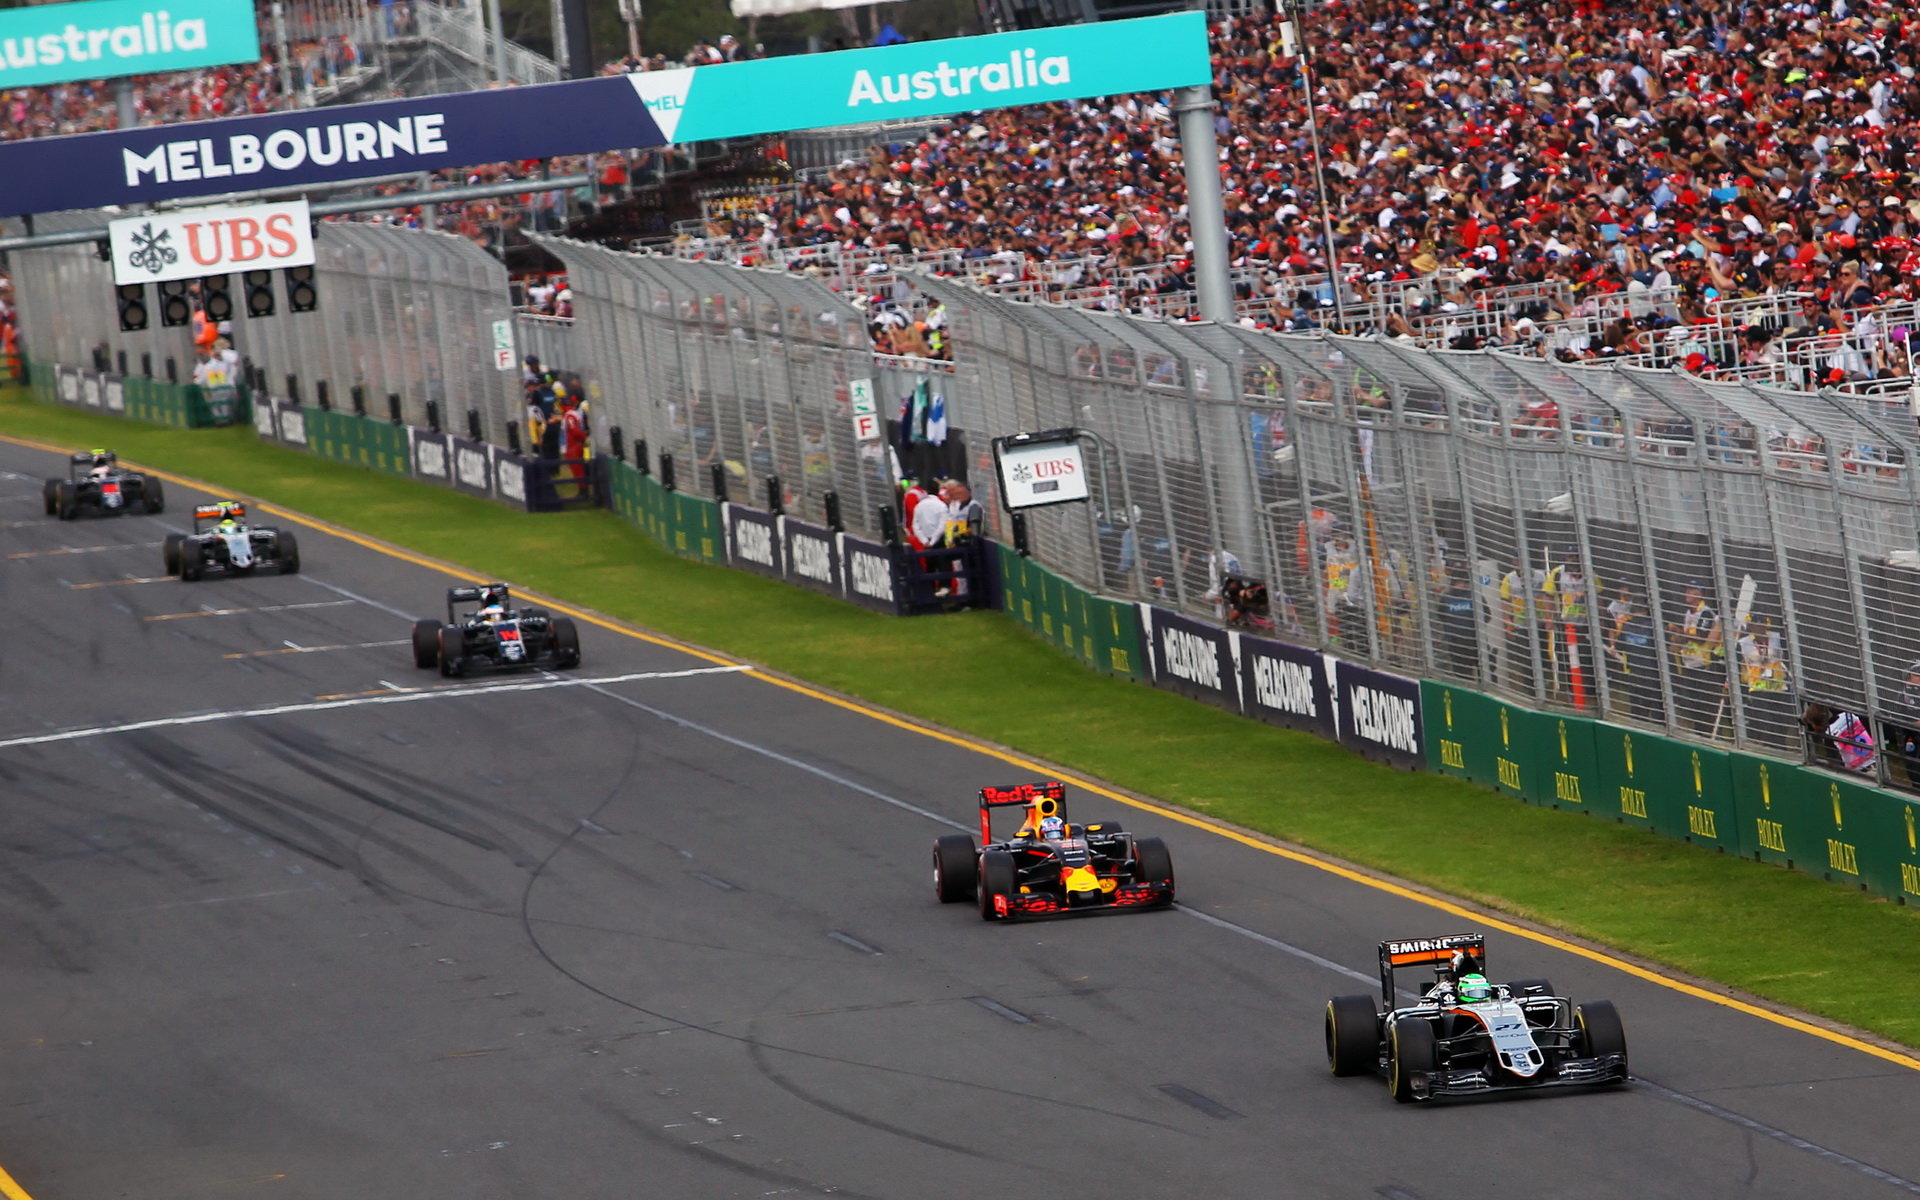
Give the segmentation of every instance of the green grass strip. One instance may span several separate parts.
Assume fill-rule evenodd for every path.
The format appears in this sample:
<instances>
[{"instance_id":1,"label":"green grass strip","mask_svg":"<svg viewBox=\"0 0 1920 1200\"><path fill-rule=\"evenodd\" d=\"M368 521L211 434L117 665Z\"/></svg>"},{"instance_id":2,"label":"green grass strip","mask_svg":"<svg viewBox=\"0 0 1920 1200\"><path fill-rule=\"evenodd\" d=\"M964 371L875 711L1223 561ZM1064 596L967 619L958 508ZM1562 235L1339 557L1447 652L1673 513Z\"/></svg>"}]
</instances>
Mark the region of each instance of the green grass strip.
<instances>
[{"instance_id":1,"label":"green grass strip","mask_svg":"<svg viewBox=\"0 0 1920 1200\"><path fill-rule=\"evenodd\" d=\"M1329 854L1911 1046L1920 1048L1920 913L1786 870L1740 860L1583 816L1532 807L1459 780L1380 768L1313 736L1267 727L1191 701L1085 671L996 612L897 620L760 577L678 559L610 512L533 515L258 441L249 426L187 432L35 403L16 390L0 394L0 432L72 447L109 446L126 458L208 481L692 642L1111 781L1120 787ZM971 810L973 788L998 779L954 780L950 794L923 798L960 816ZM1436 916L1427 926L1373 930L1381 937L1451 932L1459 919ZM1371 943L1350 947L1349 961L1370 961ZM430 614L441 598L422 594L416 607Z\"/></svg>"}]
</instances>

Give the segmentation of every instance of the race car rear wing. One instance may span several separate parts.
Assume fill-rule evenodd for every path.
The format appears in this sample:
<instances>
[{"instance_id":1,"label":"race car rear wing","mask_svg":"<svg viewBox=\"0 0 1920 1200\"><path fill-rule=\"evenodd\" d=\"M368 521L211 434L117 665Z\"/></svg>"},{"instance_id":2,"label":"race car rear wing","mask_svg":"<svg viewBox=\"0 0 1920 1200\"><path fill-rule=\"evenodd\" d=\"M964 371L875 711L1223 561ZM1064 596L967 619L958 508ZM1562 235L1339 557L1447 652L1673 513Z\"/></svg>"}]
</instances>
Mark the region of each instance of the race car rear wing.
<instances>
[{"instance_id":1,"label":"race car rear wing","mask_svg":"<svg viewBox=\"0 0 1920 1200\"><path fill-rule=\"evenodd\" d=\"M236 518L244 517L246 513L245 504L235 501L222 501L213 503L197 505L193 514L195 519L218 519L230 516Z\"/></svg>"},{"instance_id":2,"label":"race car rear wing","mask_svg":"<svg viewBox=\"0 0 1920 1200\"><path fill-rule=\"evenodd\" d=\"M1031 808L1035 818L1053 815L1064 815L1065 783L1054 781L1007 786L987 786L980 789L979 800L980 836L983 845L992 843L991 814L994 809L1017 806Z\"/></svg>"},{"instance_id":3,"label":"race car rear wing","mask_svg":"<svg viewBox=\"0 0 1920 1200\"><path fill-rule=\"evenodd\" d=\"M1381 941L1379 948L1379 969L1384 1002L1389 1009L1395 1006L1394 972L1401 968L1428 965L1438 968L1449 965L1457 954L1464 954L1470 962L1472 971L1483 971L1485 964L1485 937L1481 933L1430 938Z\"/></svg>"}]
</instances>

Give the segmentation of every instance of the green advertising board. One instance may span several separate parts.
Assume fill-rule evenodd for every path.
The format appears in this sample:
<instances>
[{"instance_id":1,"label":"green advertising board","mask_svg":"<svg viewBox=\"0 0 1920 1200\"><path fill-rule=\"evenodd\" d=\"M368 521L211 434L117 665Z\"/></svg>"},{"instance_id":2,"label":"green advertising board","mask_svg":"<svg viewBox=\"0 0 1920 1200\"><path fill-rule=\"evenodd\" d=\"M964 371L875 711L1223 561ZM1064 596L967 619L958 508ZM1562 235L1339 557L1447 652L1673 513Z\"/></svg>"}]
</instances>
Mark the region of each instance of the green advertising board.
<instances>
[{"instance_id":1,"label":"green advertising board","mask_svg":"<svg viewBox=\"0 0 1920 1200\"><path fill-rule=\"evenodd\" d=\"M1751 755L1735 755L1732 766L1739 806L1740 854L1759 860L1785 866L1905 902L1920 897L1920 852L1916 849L1915 800L1836 772Z\"/></svg>"},{"instance_id":2,"label":"green advertising board","mask_svg":"<svg viewBox=\"0 0 1920 1200\"><path fill-rule=\"evenodd\" d=\"M1592 725L1598 793L1591 801L1593 813L1654 830L1670 837L1738 853L1738 826L1728 752L1604 723Z\"/></svg>"},{"instance_id":3,"label":"green advertising board","mask_svg":"<svg viewBox=\"0 0 1920 1200\"><path fill-rule=\"evenodd\" d=\"M1041 638L1096 670L1120 677L1139 680L1145 668L1137 613L1132 603L1100 597L1065 579L1005 545L998 545L1003 610Z\"/></svg>"}]
</instances>

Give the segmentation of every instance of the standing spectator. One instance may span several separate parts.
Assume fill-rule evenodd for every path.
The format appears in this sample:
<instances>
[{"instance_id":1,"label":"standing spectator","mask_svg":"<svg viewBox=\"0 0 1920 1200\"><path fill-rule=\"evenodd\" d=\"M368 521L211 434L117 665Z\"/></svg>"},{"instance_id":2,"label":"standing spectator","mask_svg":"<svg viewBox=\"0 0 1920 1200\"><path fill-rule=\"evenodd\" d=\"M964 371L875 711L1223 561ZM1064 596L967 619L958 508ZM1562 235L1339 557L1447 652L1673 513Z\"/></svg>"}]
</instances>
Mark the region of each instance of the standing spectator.
<instances>
[{"instance_id":1,"label":"standing spectator","mask_svg":"<svg viewBox=\"0 0 1920 1200\"><path fill-rule=\"evenodd\" d=\"M569 395L561 405L562 453L567 462L565 467L577 484L584 484L586 474L587 440L587 430L581 398Z\"/></svg>"},{"instance_id":2,"label":"standing spectator","mask_svg":"<svg viewBox=\"0 0 1920 1200\"><path fill-rule=\"evenodd\" d=\"M1623 587L1618 597L1609 607L1614 619L1609 632L1608 657L1613 670L1612 681L1615 692L1624 698L1628 714L1634 719L1654 724L1664 724L1655 643L1655 628L1646 606L1636 602Z\"/></svg>"},{"instance_id":3,"label":"standing spectator","mask_svg":"<svg viewBox=\"0 0 1920 1200\"><path fill-rule=\"evenodd\" d=\"M1674 674L1679 719L1699 732L1713 736L1717 705L1724 692L1725 677L1723 633L1719 613L1705 600L1703 584L1693 580L1687 586L1685 594L1685 612L1680 623L1669 623L1669 632L1677 667Z\"/></svg>"},{"instance_id":4,"label":"standing spectator","mask_svg":"<svg viewBox=\"0 0 1920 1200\"><path fill-rule=\"evenodd\" d=\"M943 496L948 481L941 480L937 491L923 495L914 505L911 526L912 537L921 549L930 549L939 546L944 539L950 515L950 509ZM917 561L922 573L930 572L936 560L923 557ZM934 595L945 595L949 588L942 582L934 587Z\"/></svg>"},{"instance_id":5,"label":"standing spectator","mask_svg":"<svg viewBox=\"0 0 1920 1200\"><path fill-rule=\"evenodd\" d=\"M1439 665L1451 678L1469 681L1478 679L1479 655L1476 639L1474 599L1466 577L1458 571L1449 571L1446 586L1436 602L1436 624L1439 637Z\"/></svg>"}]
</instances>

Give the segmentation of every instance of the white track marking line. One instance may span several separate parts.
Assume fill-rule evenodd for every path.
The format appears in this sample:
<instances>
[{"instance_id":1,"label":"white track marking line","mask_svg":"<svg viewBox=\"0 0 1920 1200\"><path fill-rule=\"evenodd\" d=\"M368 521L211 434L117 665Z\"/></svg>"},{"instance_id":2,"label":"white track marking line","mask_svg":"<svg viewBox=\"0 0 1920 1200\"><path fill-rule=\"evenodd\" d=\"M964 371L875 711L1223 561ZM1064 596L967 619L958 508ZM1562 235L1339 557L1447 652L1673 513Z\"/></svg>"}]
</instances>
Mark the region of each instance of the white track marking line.
<instances>
[{"instance_id":1,"label":"white track marking line","mask_svg":"<svg viewBox=\"0 0 1920 1200\"><path fill-rule=\"evenodd\" d=\"M170 575L161 577L150 577L126 578L115 580L80 583L67 582L66 586L70 589L78 590L135 584L144 584L158 582L171 582L175 580L175 576Z\"/></svg>"},{"instance_id":2,"label":"white track marking line","mask_svg":"<svg viewBox=\"0 0 1920 1200\"><path fill-rule=\"evenodd\" d=\"M235 615L327 607L345 606L355 602L350 600L336 600L225 609L209 609L148 616L141 619L145 621L160 621L190 618Z\"/></svg>"},{"instance_id":3,"label":"white track marking line","mask_svg":"<svg viewBox=\"0 0 1920 1200\"><path fill-rule=\"evenodd\" d=\"M246 652L235 652L222 655L224 659L236 659L287 654L299 654L365 648L384 648L409 644L407 639L306 647L287 642L283 648L279 648Z\"/></svg>"},{"instance_id":4,"label":"white track marking line","mask_svg":"<svg viewBox=\"0 0 1920 1200\"><path fill-rule=\"evenodd\" d=\"M416 619L416 614L408 613L373 599L321 579L309 576L302 576L313 583L348 599L374 608L399 618L409 623Z\"/></svg>"},{"instance_id":5,"label":"white track marking line","mask_svg":"<svg viewBox=\"0 0 1920 1200\"><path fill-rule=\"evenodd\" d=\"M128 543L81 547L70 547L47 551L19 552L6 555L7 559L12 560L91 553L118 550L150 549L161 544L160 542L145 542L141 543Z\"/></svg>"},{"instance_id":6,"label":"white track marking line","mask_svg":"<svg viewBox=\"0 0 1920 1200\"><path fill-rule=\"evenodd\" d=\"M743 672L754 669L748 664L666 671L640 672L588 679L568 678L517 683L380 693L353 697L156 719L0 740L0 748L66 742L113 734L157 728L188 726L271 716L443 698L462 698L509 693L522 693L580 686L593 687L621 683Z\"/></svg>"}]
</instances>

